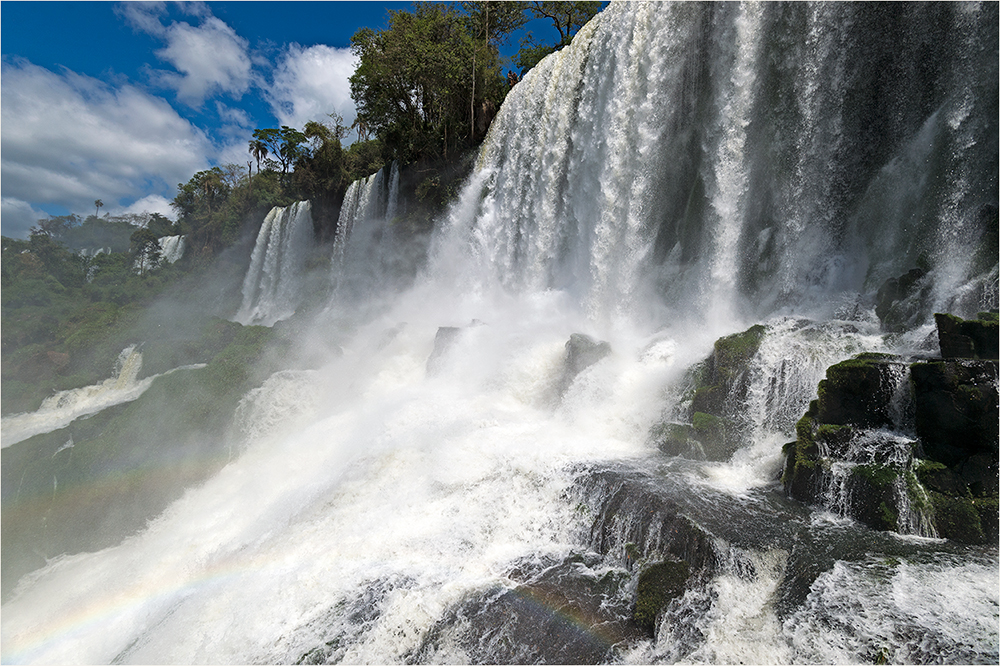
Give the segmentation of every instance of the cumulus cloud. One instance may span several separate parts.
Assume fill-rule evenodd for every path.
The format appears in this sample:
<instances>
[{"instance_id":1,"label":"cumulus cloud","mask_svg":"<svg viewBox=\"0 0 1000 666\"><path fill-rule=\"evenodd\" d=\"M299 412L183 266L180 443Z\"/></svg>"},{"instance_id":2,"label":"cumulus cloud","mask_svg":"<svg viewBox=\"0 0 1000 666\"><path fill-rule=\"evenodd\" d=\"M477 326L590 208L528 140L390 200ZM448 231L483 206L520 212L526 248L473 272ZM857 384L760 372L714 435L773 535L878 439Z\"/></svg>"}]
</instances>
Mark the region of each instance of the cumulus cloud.
<instances>
[{"instance_id":1,"label":"cumulus cloud","mask_svg":"<svg viewBox=\"0 0 1000 666\"><path fill-rule=\"evenodd\" d=\"M121 215L149 213L157 213L171 220L176 221L177 216L176 211L172 208L168 199L160 195L152 194L144 197L127 206L121 207L116 207L108 212L112 215Z\"/></svg>"},{"instance_id":2,"label":"cumulus cloud","mask_svg":"<svg viewBox=\"0 0 1000 666\"><path fill-rule=\"evenodd\" d=\"M29 203L10 197L0 197L0 215L2 235L13 238L26 238L31 227L39 220L49 216L45 213L32 207Z\"/></svg>"},{"instance_id":3,"label":"cumulus cloud","mask_svg":"<svg viewBox=\"0 0 1000 666\"><path fill-rule=\"evenodd\" d=\"M153 70L153 77L160 84L175 90L179 100L193 107L200 107L207 98L222 93L239 97L249 89L252 73L247 41L238 35L229 25L212 15L205 5L195 3L186 9L202 20L197 26L178 20L164 26L161 19L166 7L161 3L124 3L118 11L135 28L166 41L166 46L155 52L157 56L174 67L178 71Z\"/></svg>"},{"instance_id":4,"label":"cumulus cloud","mask_svg":"<svg viewBox=\"0 0 1000 666\"><path fill-rule=\"evenodd\" d=\"M215 152L206 135L177 114L167 102L130 85L111 86L95 79L68 71L56 73L23 60L3 63L0 111L0 141L3 147L0 169L3 197L38 205L55 204L77 211L89 210L97 197L109 203L150 193L172 194L178 182L186 182L193 173L208 166L207 156Z\"/></svg>"},{"instance_id":5,"label":"cumulus cloud","mask_svg":"<svg viewBox=\"0 0 1000 666\"><path fill-rule=\"evenodd\" d=\"M357 59L348 48L339 49L320 44L305 48L293 43L281 57L273 72L273 83L265 93L273 111L281 124L301 129L308 120L326 121L328 113L335 112L341 115L348 126L353 122L356 114L353 101L350 96L349 78L357 68Z\"/></svg>"}]
</instances>

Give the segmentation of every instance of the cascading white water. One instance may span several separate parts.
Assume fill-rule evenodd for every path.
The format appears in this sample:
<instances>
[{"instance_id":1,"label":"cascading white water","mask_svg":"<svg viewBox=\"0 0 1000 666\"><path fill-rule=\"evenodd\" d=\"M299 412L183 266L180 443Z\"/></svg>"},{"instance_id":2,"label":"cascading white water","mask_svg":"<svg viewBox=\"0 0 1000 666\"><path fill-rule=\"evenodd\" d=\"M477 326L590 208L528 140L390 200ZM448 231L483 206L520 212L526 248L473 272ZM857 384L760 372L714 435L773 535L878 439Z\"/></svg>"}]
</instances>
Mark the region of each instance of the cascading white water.
<instances>
[{"instance_id":1,"label":"cascading white water","mask_svg":"<svg viewBox=\"0 0 1000 666\"><path fill-rule=\"evenodd\" d=\"M158 239L161 253L161 261L168 263L174 263L183 257L185 247L183 234L174 236L165 236Z\"/></svg>"},{"instance_id":2,"label":"cascading white water","mask_svg":"<svg viewBox=\"0 0 1000 666\"><path fill-rule=\"evenodd\" d=\"M242 290L242 303L234 319L240 323L270 325L293 314L302 296L301 292L303 265L310 246L312 235L311 202L295 202L289 207L275 207L269 212L260 228Z\"/></svg>"},{"instance_id":3,"label":"cascading white water","mask_svg":"<svg viewBox=\"0 0 1000 666\"><path fill-rule=\"evenodd\" d=\"M896 543L852 525L818 525L771 499L780 450L827 364L862 351L890 351L897 340L879 333L863 296L934 248L939 226L956 231L996 190L975 166L996 162L987 139L962 149L991 119L956 112L987 101L993 89L964 76L969 63L948 59L972 43L995 43L995 7L622 3L609 6L561 51L545 59L512 90L494 122L474 172L437 230L429 265L413 286L337 343L344 353L315 367L278 372L244 398L236 417L242 445L221 473L189 491L142 532L105 551L62 556L27 577L2 609L3 658L13 662L319 663L504 660L478 651L487 632L462 642L477 613L455 611L515 588L522 574L585 549L593 514L573 500L581 467L599 464L642 466L674 483L686 516L707 528L737 520L731 507L756 517L744 530L750 545L713 540L716 567L669 609L655 639L634 638L617 656L632 661L837 662L886 659L996 660L996 552L912 550L907 562L865 555ZM727 463L692 463L667 469L646 438L689 366L707 356L716 338L761 321L769 330L754 361L746 415L751 440ZM347 279L357 278L352 243L365 254L392 205L373 203L394 189L383 170L347 190L333 261ZM274 318L272 294L285 263L289 213L272 211L262 228L244 287L243 322ZM777 608L791 559L830 556L829 544L854 541L853 559L819 565L790 611ZM578 374L560 396L567 339L579 331L610 342L613 352ZM941 76L925 86L916 66L885 81L863 64L870 55L900 66L934 50ZM925 31L898 44L883 33L903 18L914 31L953 11L955 34L942 42ZM933 276L972 278L969 257L928 253ZM566 609L542 594L531 601L532 618L551 618ZM438 327L459 328L428 373ZM764 526L793 524L803 538L781 543ZM353 306L335 299L326 315L345 320ZM944 156L973 165L951 179ZM953 576L963 603L941 592ZM631 575L610 558L601 573ZM899 539L908 549L943 547ZM901 96L909 87L920 90L920 100ZM322 317L316 335L333 335Z\"/></svg>"},{"instance_id":4,"label":"cascading white water","mask_svg":"<svg viewBox=\"0 0 1000 666\"><path fill-rule=\"evenodd\" d=\"M399 212L399 165L394 161L390 167L384 167L374 174L351 183L346 191L339 218L332 254L332 279L338 297L343 297L349 290L360 290L360 295L368 295L375 291L375 285L389 270L387 263L394 250L392 225Z\"/></svg>"},{"instance_id":5,"label":"cascading white water","mask_svg":"<svg viewBox=\"0 0 1000 666\"><path fill-rule=\"evenodd\" d=\"M2 431L2 447L6 447L39 434L53 431L63 427L81 417L96 413L109 407L138 399L159 375L152 375L139 380L138 376L142 367L142 354L132 345L122 350L115 363L114 376L97 384L57 392L44 400L38 410L29 413L12 415L3 418L0 427ZM179 370L201 367L197 364L174 369Z\"/></svg>"}]
</instances>

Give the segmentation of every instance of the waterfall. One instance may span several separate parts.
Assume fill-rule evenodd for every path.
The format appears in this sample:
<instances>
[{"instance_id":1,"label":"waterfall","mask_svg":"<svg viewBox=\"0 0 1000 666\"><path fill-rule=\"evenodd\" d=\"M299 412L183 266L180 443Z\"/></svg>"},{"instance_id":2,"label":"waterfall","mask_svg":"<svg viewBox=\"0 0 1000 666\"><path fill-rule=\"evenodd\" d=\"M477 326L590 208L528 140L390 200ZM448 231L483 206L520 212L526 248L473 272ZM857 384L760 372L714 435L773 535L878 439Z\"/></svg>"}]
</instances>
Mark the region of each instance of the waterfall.
<instances>
[{"instance_id":1,"label":"waterfall","mask_svg":"<svg viewBox=\"0 0 1000 666\"><path fill-rule=\"evenodd\" d=\"M36 435L57 430L82 417L93 414L112 406L135 400L146 391L158 375L149 376L142 379L138 378L142 368L142 355L133 344L121 351L116 360L113 376L96 384L57 392L45 399L37 410L33 412L8 416L2 419L2 447L7 447ZM190 365L175 369L188 369L202 366Z\"/></svg>"},{"instance_id":2,"label":"waterfall","mask_svg":"<svg viewBox=\"0 0 1000 666\"><path fill-rule=\"evenodd\" d=\"M391 269L390 264L395 249L392 224L399 212L399 166L396 161L375 173L351 183L346 192L339 217L332 255L332 277L336 292L342 297L346 292L359 290L363 294L370 294L378 281L385 278Z\"/></svg>"},{"instance_id":3,"label":"waterfall","mask_svg":"<svg viewBox=\"0 0 1000 666\"><path fill-rule=\"evenodd\" d=\"M242 289L242 303L234 319L240 323L270 325L293 314L303 295L300 290L305 258L308 252L312 236L311 203L306 201L295 203L288 207L275 207L266 216L258 234Z\"/></svg>"},{"instance_id":4,"label":"waterfall","mask_svg":"<svg viewBox=\"0 0 1000 666\"><path fill-rule=\"evenodd\" d=\"M161 255L161 261L169 263L175 263L183 256L185 247L184 240L185 237L181 235L165 236L158 239Z\"/></svg>"},{"instance_id":5,"label":"waterfall","mask_svg":"<svg viewBox=\"0 0 1000 666\"><path fill-rule=\"evenodd\" d=\"M579 33L572 46L539 63L508 96L482 151L469 210L450 225L477 257L479 283L497 282L516 291L566 287L587 303L592 315L614 318L647 310L651 295L687 316L725 316L732 301L735 316L758 317L780 309L825 310L840 298L876 289L882 280L909 270L922 255L942 285L935 298L940 307L971 274L969 247L983 231L974 224L981 205L995 199L995 169L975 170L961 165L996 162L981 141L993 131L986 109L995 104L995 83L972 69L964 47L990 39L972 10L938 17L930 6L883 12L860 6L813 5L787 11L761 5L644 5L606 12ZM904 21L908 32L892 50L878 51L870 39L892 21ZM912 64L932 54L944 67L940 78L929 80ZM940 41L928 36L931 20L954 22L956 33ZM851 105L853 91L879 89L887 91L863 109ZM883 71L856 65L869 55L883 62ZM450 257L455 246L442 243L442 254ZM767 37L781 34L780 45Z\"/></svg>"},{"instance_id":6,"label":"waterfall","mask_svg":"<svg viewBox=\"0 0 1000 666\"><path fill-rule=\"evenodd\" d=\"M847 472L876 460L875 437L901 469L913 463L913 439L897 422L849 441L850 460L832 472L826 509L786 499L778 481L782 452L828 365L862 352L925 353L930 312L948 306L961 316L996 300L996 257L976 257L997 191L997 5L965 3L649 3L613 3L511 89L478 154L475 168L436 227L424 269L404 288L385 279L400 244L392 221L406 217L395 165L350 184L332 250L334 291L327 308L289 337L295 358L246 394L234 409L232 458L216 475L193 487L137 534L98 552L43 553L48 562L22 579L3 605L3 661L117 663L732 663L997 662L997 549L921 536L919 511L898 516L904 534L872 530L830 512L850 497ZM730 460L709 462L662 454L648 436L663 415L682 412L687 373L710 355L715 340L755 324L765 329L732 419L743 437ZM310 228L306 203L270 211L254 247L238 321L271 323L295 310L297 277ZM884 333L873 302L881 284L918 266L927 272L917 314L902 333ZM648 626L635 619L640 577L659 563L691 571ZM576 333L604 352L587 364L570 362ZM374 293L384 304L376 312L362 308Z\"/></svg>"}]
</instances>

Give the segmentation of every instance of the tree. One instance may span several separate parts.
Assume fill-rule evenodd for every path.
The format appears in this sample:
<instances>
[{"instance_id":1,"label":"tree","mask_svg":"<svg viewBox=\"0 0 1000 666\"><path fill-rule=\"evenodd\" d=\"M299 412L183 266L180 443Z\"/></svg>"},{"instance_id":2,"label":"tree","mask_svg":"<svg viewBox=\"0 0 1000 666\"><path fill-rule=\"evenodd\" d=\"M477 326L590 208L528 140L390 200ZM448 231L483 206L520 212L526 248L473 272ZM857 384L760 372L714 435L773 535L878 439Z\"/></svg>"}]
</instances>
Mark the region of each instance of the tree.
<instances>
[{"instance_id":1,"label":"tree","mask_svg":"<svg viewBox=\"0 0 1000 666\"><path fill-rule=\"evenodd\" d=\"M530 33L522 42L522 47L513 59L523 75L547 55L569 44L576 32L601 10L601 1L547 1L535 0L528 9L534 18L549 18L559 34L559 41L553 45L537 44Z\"/></svg>"},{"instance_id":2,"label":"tree","mask_svg":"<svg viewBox=\"0 0 1000 666\"><path fill-rule=\"evenodd\" d=\"M133 233L130 239L129 255L133 265L141 277L145 277L148 272L159 265L161 258L161 252L158 239L155 233L147 228L140 228Z\"/></svg>"},{"instance_id":3,"label":"tree","mask_svg":"<svg viewBox=\"0 0 1000 666\"><path fill-rule=\"evenodd\" d=\"M477 138L475 128L468 122L470 111L484 104L498 106L507 89L500 72L498 55L482 38L476 40L475 19L461 14L451 7L439 4L422 3L415 5L413 12L390 11L389 28L379 32L364 27L351 38L352 50L360 62L351 80L351 93L357 108L357 126L373 133L384 145L392 147L394 158L406 162L426 157L446 157L451 148L472 145ZM484 14L483 35L491 34Z\"/></svg>"},{"instance_id":4,"label":"tree","mask_svg":"<svg viewBox=\"0 0 1000 666\"><path fill-rule=\"evenodd\" d=\"M99 209L104 206L103 202L101 199L97 199L95 202L96 211L94 215L99 216Z\"/></svg>"},{"instance_id":5,"label":"tree","mask_svg":"<svg viewBox=\"0 0 1000 666\"><path fill-rule=\"evenodd\" d=\"M256 139L249 142L249 148L251 156L256 159L257 166L259 173L261 161L267 157L268 153L268 147L261 139Z\"/></svg>"},{"instance_id":6,"label":"tree","mask_svg":"<svg viewBox=\"0 0 1000 666\"><path fill-rule=\"evenodd\" d=\"M473 53L473 63L471 81L471 93L469 107L470 136L475 136L476 130L475 117L476 85L477 73L476 60L481 51L493 52L487 55L497 56L499 45L507 41L511 33L525 24L526 20L523 3L504 0L487 0L478 2L463 2L462 7L466 11L469 30L476 43Z\"/></svg>"},{"instance_id":7,"label":"tree","mask_svg":"<svg viewBox=\"0 0 1000 666\"><path fill-rule=\"evenodd\" d=\"M256 129L253 133L254 140L250 142L250 151L258 160L258 170L261 157L265 157L269 154L274 156L281 168L282 179L283 183L287 176L288 169L299 159L305 155L309 148L305 145L307 138L302 132L287 126L281 126L281 128Z\"/></svg>"},{"instance_id":8,"label":"tree","mask_svg":"<svg viewBox=\"0 0 1000 666\"><path fill-rule=\"evenodd\" d=\"M560 39L557 48L560 48L570 42L573 35L601 10L601 2L583 0L563 2L547 0L543 1L535 0L531 5L530 12L537 18L549 18L560 35Z\"/></svg>"}]
</instances>

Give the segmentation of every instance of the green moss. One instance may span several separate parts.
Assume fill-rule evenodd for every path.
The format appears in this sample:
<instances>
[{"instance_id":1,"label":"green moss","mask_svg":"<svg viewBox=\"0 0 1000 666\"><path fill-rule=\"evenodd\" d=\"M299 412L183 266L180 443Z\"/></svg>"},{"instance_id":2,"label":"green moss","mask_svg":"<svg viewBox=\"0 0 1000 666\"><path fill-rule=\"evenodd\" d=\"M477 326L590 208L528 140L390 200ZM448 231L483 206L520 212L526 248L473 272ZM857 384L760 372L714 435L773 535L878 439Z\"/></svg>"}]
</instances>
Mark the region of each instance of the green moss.
<instances>
[{"instance_id":1,"label":"green moss","mask_svg":"<svg viewBox=\"0 0 1000 666\"><path fill-rule=\"evenodd\" d=\"M655 629L657 615L671 600L681 595L690 573L689 565L683 561L664 561L649 566L640 574L637 587L634 619L642 626L652 633Z\"/></svg>"},{"instance_id":2,"label":"green moss","mask_svg":"<svg viewBox=\"0 0 1000 666\"><path fill-rule=\"evenodd\" d=\"M934 510L936 527L939 536L965 543L979 544L985 542L985 536L981 520L975 503L970 498L950 497L934 491L928 491Z\"/></svg>"},{"instance_id":3,"label":"green moss","mask_svg":"<svg viewBox=\"0 0 1000 666\"><path fill-rule=\"evenodd\" d=\"M692 426L697 434L701 437L708 437L714 439L721 439L724 437L726 428L726 420L720 417L710 414L702 412L695 412L692 416Z\"/></svg>"},{"instance_id":4,"label":"green moss","mask_svg":"<svg viewBox=\"0 0 1000 666\"><path fill-rule=\"evenodd\" d=\"M890 507L884 501L879 504L880 515L885 525L889 529L894 529L898 524L898 513Z\"/></svg>"},{"instance_id":5,"label":"green moss","mask_svg":"<svg viewBox=\"0 0 1000 666\"><path fill-rule=\"evenodd\" d=\"M852 426L831 424L822 424L817 428L815 438L820 440L829 441L840 441L849 437L853 432Z\"/></svg>"},{"instance_id":6,"label":"green moss","mask_svg":"<svg viewBox=\"0 0 1000 666\"><path fill-rule=\"evenodd\" d=\"M875 352L863 352L855 355L854 360L861 361L887 361L898 360L900 356L891 353Z\"/></svg>"},{"instance_id":7,"label":"green moss","mask_svg":"<svg viewBox=\"0 0 1000 666\"><path fill-rule=\"evenodd\" d=\"M978 312L977 315L977 319L981 321L988 322L1000 322L1000 318L998 318L998 312Z\"/></svg>"},{"instance_id":8,"label":"green moss","mask_svg":"<svg viewBox=\"0 0 1000 666\"><path fill-rule=\"evenodd\" d=\"M748 363L758 351L766 331L766 326L757 324L743 332L721 338L714 344L715 368L716 380L728 385L732 384L736 377L745 370Z\"/></svg>"},{"instance_id":9,"label":"green moss","mask_svg":"<svg viewBox=\"0 0 1000 666\"><path fill-rule=\"evenodd\" d=\"M875 487L881 489L891 485L899 477L901 470L897 468L886 465L876 464L866 464L862 465L857 465L852 469L852 474L863 476L866 479Z\"/></svg>"},{"instance_id":10,"label":"green moss","mask_svg":"<svg viewBox=\"0 0 1000 666\"><path fill-rule=\"evenodd\" d=\"M905 478L907 490L911 505L917 512L926 514L933 511L933 507L926 489L920 482L918 476L911 470L907 470L905 474Z\"/></svg>"}]
</instances>

